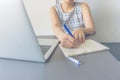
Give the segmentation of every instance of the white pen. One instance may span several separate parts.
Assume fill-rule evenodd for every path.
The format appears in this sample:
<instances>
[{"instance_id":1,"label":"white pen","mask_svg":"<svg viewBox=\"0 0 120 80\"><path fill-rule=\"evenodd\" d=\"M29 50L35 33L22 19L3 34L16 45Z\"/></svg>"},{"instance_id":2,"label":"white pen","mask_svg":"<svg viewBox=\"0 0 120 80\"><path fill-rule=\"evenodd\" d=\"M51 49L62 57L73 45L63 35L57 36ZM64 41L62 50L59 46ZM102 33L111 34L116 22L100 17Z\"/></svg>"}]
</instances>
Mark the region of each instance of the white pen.
<instances>
[{"instance_id":1,"label":"white pen","mask_svg":"<svg viewBox=\"0 0 120 80\"><path fill-rule=\"evenodd\" d=\"M81 63L80 61L75 59L71 57L68 57L66 58L73 62L79 66Z\"/></svg>"}]
</instances>

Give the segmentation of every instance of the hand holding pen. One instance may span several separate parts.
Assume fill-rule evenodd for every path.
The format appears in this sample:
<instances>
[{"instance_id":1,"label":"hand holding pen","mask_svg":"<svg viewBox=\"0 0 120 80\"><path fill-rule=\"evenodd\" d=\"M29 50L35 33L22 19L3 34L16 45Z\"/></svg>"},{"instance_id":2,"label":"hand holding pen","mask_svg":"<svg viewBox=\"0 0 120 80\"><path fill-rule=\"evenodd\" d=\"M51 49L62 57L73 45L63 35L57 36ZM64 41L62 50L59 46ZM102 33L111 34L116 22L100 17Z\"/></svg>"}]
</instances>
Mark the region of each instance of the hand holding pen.
<instances>
[{"instance_id":1,"label":"hand holding pen","mask_svg":"<svg viewBox=\"0 0 120 80\"><path fill-rule=\"evenodd\" d=\"M63 39L61 40L62 42L61 43L63 47L69 48L73 48L78 46L85 41L85 37L83 31L79 29L79 28L73 31L73 35L65 23L63 26L66 31L68 34L63 35Z\"/></svg>"},{"instance_id":2,"label":"hand holding pen","mask_svg":"<svg viewBox=\"0 0 120 80\"><path fill-rule=\"evenodd\" d=\"M80 61L68 56L66 58L73 62L79 66L81 63ZM64 24L64 28L73 39L75 39L75 38L66 25L67 24Z\"/></svg>"},{"instance_id":3,"label":"hand holding pen","mask_svg":"<svg viewBox=\"0 0 120 80\"><path fill-rule=\"evenodd\" d=\"M78 47L80 45L85 42L85 37L84 32L80 29L82 28L78 28L73 31L73 33L71 33L71 32L67 26L65 23L63 26L66 31L68 34L67 36L66 34L64 41L67 41L64 43L63 41L63 45L62 46L67 48L71 48ZM72 38L71 40L70 42L70 38ZM69 44L68 45L68 43L69 43Z\"/></svg>"},{"instance_id":4,"label":"hand holding pen","mask_svg":"<svg viewBox=\"0 0 120 80\"><path fill-rule=\"evenodd\" d=\"M77 47L77 43L75 42L75 38L74 37L70 31L67 27L68 26L64 25L65 30L69 33L68 34L64 33L61 37L60 42L61 40L61 45L66 48L70 48Z\"/></svg>"}]
</instances>

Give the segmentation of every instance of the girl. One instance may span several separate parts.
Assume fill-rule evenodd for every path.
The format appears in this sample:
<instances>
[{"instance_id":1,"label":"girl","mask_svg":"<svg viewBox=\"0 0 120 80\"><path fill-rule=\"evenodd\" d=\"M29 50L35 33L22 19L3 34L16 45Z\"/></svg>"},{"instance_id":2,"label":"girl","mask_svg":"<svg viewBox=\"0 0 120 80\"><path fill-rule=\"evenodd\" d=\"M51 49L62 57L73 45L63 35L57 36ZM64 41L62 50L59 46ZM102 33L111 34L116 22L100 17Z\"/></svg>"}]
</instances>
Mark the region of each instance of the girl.
<instances>
[{"instance_id":1,"label":"girl","mask_svg":"<svg viewBox=\"0 0 120 80\"><path fill-rule=\"evenodd\" d=\"M62 46L66 48L71 48L76 47L83 43L85 40L85 35L94 35L95 33L95 29L94 25L90 12L90 10L87 4L83 2L78 2L80 3L73 1L75 0L63 0L57 4L56 5L51 7L50 10L50 15L52 24L52 28L56 36L60 41ZM74 37L73 37L66 33L66 31L63 26L65 23L69 29L72 33Z\"/></svg>"}]
</instances>

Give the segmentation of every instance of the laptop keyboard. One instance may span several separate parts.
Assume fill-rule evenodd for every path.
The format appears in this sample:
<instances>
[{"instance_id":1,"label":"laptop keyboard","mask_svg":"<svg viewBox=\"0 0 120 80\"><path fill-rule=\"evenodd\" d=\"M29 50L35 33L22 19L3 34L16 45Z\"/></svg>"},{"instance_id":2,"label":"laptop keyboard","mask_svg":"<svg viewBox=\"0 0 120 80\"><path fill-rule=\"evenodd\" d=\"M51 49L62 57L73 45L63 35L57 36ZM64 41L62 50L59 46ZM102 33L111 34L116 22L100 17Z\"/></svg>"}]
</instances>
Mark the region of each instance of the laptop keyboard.
<instances>
[{"instance_id":1,"label":"laptop keyboard","mask_svg":"<svg viewBox=\"0 0 120 80\"><path fill-rule=\"evenodd\" d=\"M44 45L40 45L40 47L44 55L46 54L44 53L48 53L47 52L50 48L52 46Z\"/></svg>"}]
</instances>

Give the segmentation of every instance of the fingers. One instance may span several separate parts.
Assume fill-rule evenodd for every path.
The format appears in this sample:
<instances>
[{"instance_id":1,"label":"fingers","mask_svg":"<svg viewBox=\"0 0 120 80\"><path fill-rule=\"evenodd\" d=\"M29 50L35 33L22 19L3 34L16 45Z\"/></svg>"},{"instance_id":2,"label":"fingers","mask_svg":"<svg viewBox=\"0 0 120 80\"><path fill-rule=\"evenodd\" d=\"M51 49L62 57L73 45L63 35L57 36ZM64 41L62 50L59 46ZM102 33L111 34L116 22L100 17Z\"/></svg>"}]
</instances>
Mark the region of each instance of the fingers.
<instances>
[{"instance_id":1,"label":"fingers","mask_svg":"<svg viewBox=\"0 0 120 80\"><path fill-rule=\"evenodd\" d=\"M74 34L75 40L74 44L77 46L81 45L80 44L79 39L79 34L75 33Z\"/></svg>"},{"instance_id":2,"label":"fingers","mask_svg":"<svg viewBox=\"0 0 120 80\"><path fill-rule=\"evenodd\" d=\"M66 48L72 48L77 47L83 43L85 42L85 35L83 31L79 29L77 30L76 30L73 32L74 38L68 34L66 34L64 35L62 40L61 41L61 45Z\"/></svg>"},{"instance_id":3,"label":"fingers","mask_svg":"<svg viewBox=\"0 0 120 80\"><path fill-rule=\"evenodd\" d=\"M71 44L67 43L61 43L62 45L62 47L67 48L73 48L75 47Z\"/></svg>"},{"instance_id":4,"label":"fingers","mask_svg":"<svg viewBox=\"0 0 120 80\"><path fill-rule=\"evenodd\" d=\"M79 36L79 41L80 43L84 43L85 39L85 36L82 30L81 32L80 30L79 34L78 38Z\"/></svg>"},{"instance_id":5,"label":"fingers","mask_svg":"<svg viewBox=\"0 0 120 80\"><path fill-rule=\"evenodd\" d=\"M74 38L67 34L66 36L66 40L67 40L72 43L74 42Z\"/></svg>"},{"instance_id":6,"label":"fingers","mask_svg":"<svg viewBox=\"0 0 120 80\"><path fill-rule=\"evenodd\" d=\"M68 48L74 48L75 46L71 43L70 43L67 41L63 43L61 43L63 47Z\"/></svg>"},{"instance_id":7,"label":"fingers","mask_svg":"<svg viewBox=\"0 0 120 80\"><path fill-rule=\"evenodd\" d=\"M75 29L77 30L73 31L73 35L75 36L76 42L78 45L79 47L80 44L84 43L85 39L85 36L83 31L79 29Z\"/></svg>"},{"instance_id":8,"label":"fingers","mask_svg":"<svg viewBox=\"0 0 120 80\"><path fill-rule=\"evenodd\" d=\"M75 39L74 38L67 34L66 34L64 38L61 42L61 45L66 48L68 48L77 47L74 45Z\"/></svg>"}]
</instances>

